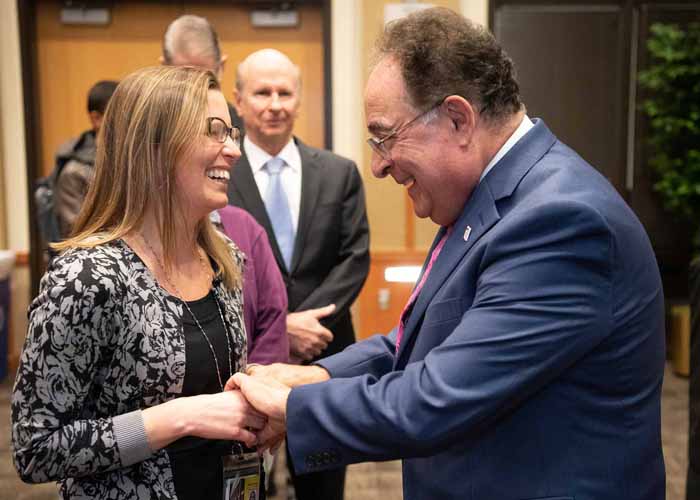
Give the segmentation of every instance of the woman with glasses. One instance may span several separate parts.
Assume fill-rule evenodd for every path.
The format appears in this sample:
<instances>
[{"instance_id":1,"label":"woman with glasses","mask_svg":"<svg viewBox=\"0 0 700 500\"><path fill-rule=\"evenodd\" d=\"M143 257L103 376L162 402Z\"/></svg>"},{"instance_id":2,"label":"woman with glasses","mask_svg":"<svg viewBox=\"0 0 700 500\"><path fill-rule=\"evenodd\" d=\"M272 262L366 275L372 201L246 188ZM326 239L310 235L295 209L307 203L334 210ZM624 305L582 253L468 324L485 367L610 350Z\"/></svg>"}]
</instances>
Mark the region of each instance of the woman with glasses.
<instances>
[{"instance_id":1,"label":"woman with glasses","mask_svg":"<svg viewBox=\"0 0 700 500\"><path fill-rule=\"evenodd\" d=\"M122 80L108 106L100 133L95 176L71 237L55 247L61 252L42 279L40 293L30 306L28 332L12 397L12 437L15 466L25 482L60 481L61 498L215 499L224 496L222 461L256 442L254 432L263 427L266 420L252 409L238 391L223 392L224 383L246 365L246 337L242 319L241 254L231 242L212 227L208 213L226 205L229 170L239 156L239 130L231 127L227 105L214 74L190 68L160 67L141 70Z\"/></svg>"}]
</instances>

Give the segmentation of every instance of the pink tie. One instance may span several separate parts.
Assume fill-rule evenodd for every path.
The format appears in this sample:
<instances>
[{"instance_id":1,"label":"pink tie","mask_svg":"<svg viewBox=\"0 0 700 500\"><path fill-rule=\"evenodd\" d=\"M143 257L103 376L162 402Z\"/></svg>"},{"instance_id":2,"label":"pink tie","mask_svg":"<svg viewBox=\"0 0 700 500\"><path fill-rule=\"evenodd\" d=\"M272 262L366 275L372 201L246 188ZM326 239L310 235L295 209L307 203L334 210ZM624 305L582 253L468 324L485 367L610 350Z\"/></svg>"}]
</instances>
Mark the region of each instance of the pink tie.
<instances>
[{"instance_id":1,"label":"pink tie","mask_svg":"<svg viewBox=\"0 0 700 500\"><path fill-rule=\"evenodd\" d=\"M396 340L396 353L398 353L400 347L400 343L404 332L406 322L408 318L408 313L412 308L431 270L433 265L440 253L445 243L452 231L452 225L445 232L441 239L434 248L427 266L418 284L414 289L407 303L401 313L399 327Z\"/></svg>"}]
</instances>

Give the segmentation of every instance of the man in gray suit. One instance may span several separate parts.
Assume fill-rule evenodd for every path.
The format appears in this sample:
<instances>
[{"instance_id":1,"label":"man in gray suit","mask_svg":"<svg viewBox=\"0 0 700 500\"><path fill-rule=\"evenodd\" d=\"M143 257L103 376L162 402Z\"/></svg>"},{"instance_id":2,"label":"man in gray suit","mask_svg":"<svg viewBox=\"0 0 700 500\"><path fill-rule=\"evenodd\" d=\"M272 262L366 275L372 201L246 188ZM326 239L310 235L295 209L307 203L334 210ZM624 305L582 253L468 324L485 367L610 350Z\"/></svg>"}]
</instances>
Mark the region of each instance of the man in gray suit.
<instances>
[{"instance_id":1,"label":"man in gray suit","mask_svg":"<svg viewBox=\"0 0 700 500\"><path fill-rule=\"evenodd\" d=\"M238 67L235 94L235 105L246 129L241 158L234 168L229 188L229 203L248 210L267 231L277 263L285 280L290 312L287 317L291 357L301 361L310 361L339 352L355 341L349 309L366 279L369 265L369 236L362 182L355 163L329 152L309 147L293 136L293 126L299 110L301 87L300 70L284 54L271 48L251 53ZM343 499L345 468L297 477L290 468L298 500L325 499Z\"/></svg>"}]
</instances>

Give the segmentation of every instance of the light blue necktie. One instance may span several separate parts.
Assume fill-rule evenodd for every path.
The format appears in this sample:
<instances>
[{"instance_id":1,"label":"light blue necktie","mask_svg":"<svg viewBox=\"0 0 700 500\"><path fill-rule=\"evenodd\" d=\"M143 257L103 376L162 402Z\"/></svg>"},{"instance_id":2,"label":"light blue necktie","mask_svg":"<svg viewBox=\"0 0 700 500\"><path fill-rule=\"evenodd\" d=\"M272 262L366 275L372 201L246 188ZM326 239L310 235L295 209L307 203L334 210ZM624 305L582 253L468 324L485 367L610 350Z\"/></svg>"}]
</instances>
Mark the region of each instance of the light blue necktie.
<instances>
[{"instance_id":1,"label":"light blue necktie","mask_svg":"<svg viewBox=\"0 0 700 500\"><path fill-rule=\"evenodd\" d=\"M269 179L264 199L266 210L272 225L276 240L287 268L290 271L292 257L294 246L295 235L289 203L281 180L281 171L285 164L284 160L274 156L265 164L264 168L267 172Z\"/></svg>"}]
</instances>

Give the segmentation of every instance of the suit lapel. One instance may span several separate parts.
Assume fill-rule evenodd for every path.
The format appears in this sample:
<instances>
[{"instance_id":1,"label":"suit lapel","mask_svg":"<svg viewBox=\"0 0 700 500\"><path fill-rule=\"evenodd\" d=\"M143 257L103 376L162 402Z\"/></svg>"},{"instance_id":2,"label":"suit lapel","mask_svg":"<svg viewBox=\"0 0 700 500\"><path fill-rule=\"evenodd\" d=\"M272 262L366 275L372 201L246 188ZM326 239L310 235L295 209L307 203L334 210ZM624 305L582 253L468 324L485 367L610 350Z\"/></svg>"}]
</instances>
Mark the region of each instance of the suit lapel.
<instances>
[{"instance_id":1,"label":"suit lapel","mask_svg":"<svg viewBox=\"0 0 700 500\"><path fill-rule=\"evenodd\" d=\"M299 217L291 266L291 270L294 270L299 263L304 249L307 232L313 221L318 199L320 194L321 176L321 165L317 162L316 153L305 145L299 140L295 138L296 143L301 157L302 175L301 197Z\"/></svg>"},{"instance_id":2,"label":"suit lapel","mask_svg":"<svg viewBox=\"0 0 700 500\"><path fill-rule=\"evenodd\" d=\"M476 189L462 214L453 227L452 232L436 260L411 312L406 326L397 361L401 358L407 348L411 343L411 338L421 323L426 310L435 295L464 256L473 246L500 218L495 202L488 188L481 183ZM444 233L444 227L437 234L432 246L433 249ZM424 271L432 252L431 248L424 265Z\"/></svg>"},{"instance_id":3,"label":"suit lapel","mask_svg":"<svg viewBox=\"0 0 700 500\"><path fill-rule=\"evenodd\" d=\"M279 248L263 201L246 155L243 151L242 156L234 166L232 170L231 180L229 184L229 204L233 198L237 198L241 200L241 207L247 211L265 228L276 260L279 268L284 274L286 268Z\"/></svg>"},{"instance_id":4,"label":"suit lapel","mask_svg":"<svg viewBox=\"0 0 700 500\"><path fill-rule=\"evenodd\" d=\"M410 339L419 329L426 310L435 295L455 268L477 241L501 218L496 205L498 201L511 196L524 176L556 142L556 137L551 133L542 120L535 119L533 128L519 141L514 145L477 186L467 203L461 215L455 224L453 231L434 264L407 322L396 363L410 350L406 347L411 344ZM441 235L441 231L433 244L433 249Z\"/></svg>"}]
</instances>

